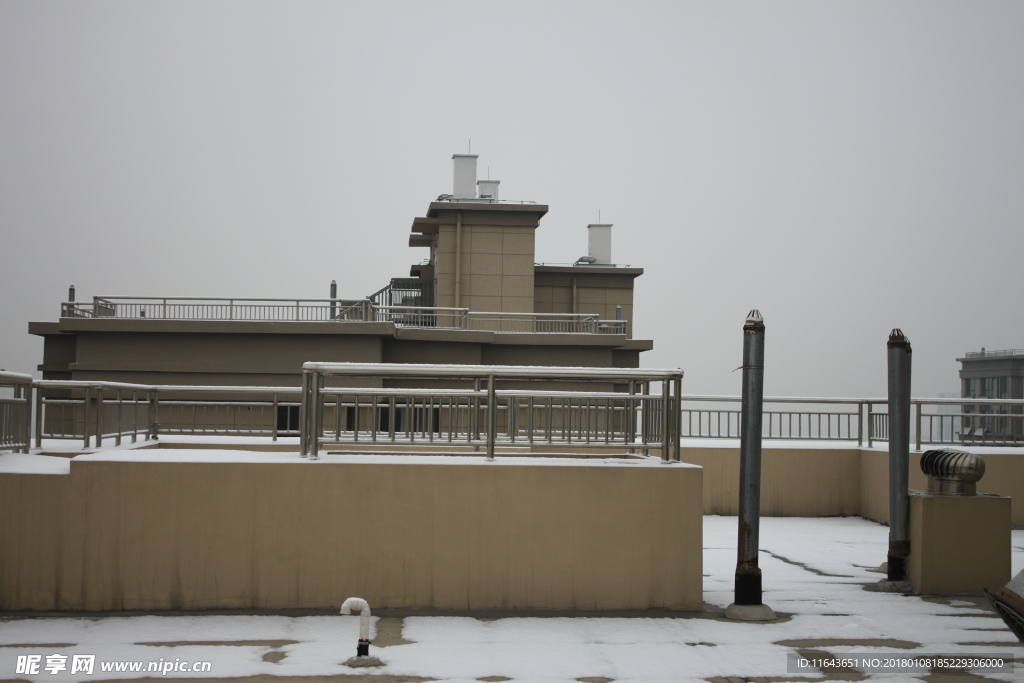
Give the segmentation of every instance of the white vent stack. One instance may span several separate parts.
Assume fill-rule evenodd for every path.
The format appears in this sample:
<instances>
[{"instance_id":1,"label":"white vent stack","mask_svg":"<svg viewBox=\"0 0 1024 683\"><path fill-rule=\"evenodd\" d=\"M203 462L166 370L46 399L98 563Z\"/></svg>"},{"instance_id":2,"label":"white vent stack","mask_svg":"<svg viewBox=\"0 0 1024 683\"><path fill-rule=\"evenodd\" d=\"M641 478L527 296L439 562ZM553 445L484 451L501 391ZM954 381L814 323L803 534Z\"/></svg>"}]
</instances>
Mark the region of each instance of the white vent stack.
<instances>
[{"instance_id":1,"label":"white vent stack","mask_svg":"<svg viewBox=\"0 0 1024 683\"><path fill-rule=\"evenodd\" d=\"M482 199L487 198L496 203L499 199L499 180L494 180L488 179L486 180L480 180L476 181L478 192L478 197Z\"/></svg>"},{"instance_id":2,"label":"white vent stack","mask_svg":"<svg viewBox=\"0 0 1024 683\"><path fill-rule=\"evenodd\" d=\"M477 186L477 163L478 155L472 154L453 154L453 199L471 199L476 198Z\"/></svg>"},{"instance_id":3,"label":"white vent stack","mask_svg":"<svg viewBox=\"0 0 1024 683\"><path fill-rule=\"evenodd\" d=\"M612 264L611 253L611 232L612 224L588 224L588 255L595 260L591 263L600 264Z\"/></svg>"}]
</instances>

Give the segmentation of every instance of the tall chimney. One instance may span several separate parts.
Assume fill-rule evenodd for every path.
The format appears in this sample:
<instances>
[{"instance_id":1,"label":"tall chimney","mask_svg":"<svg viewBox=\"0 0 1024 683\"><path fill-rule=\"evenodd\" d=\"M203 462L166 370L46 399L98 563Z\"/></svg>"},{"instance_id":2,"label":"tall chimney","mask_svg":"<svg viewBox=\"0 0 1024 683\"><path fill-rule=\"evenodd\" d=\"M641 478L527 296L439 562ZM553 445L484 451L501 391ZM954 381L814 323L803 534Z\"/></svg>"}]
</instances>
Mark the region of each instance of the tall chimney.
<instances>
[{"instance_id":1,"label":"tall chimney","mask_svg":"<svg viewBox=\"0 0 1024 683\"><path fill-rule=\"evenodd\" d=\"M453 154L453 198L460 199L469 199L476 198L477 170L477 163L478 155L472 154Z\"/></svg>"},{"instance_id":2,"label":"tall chimney","mask_svg":"<svg viewBox=\"0 0 1024 683\"><path fill-rule=\"evenodd\" d=\"M588 255L595 259L594 263L599 264L612 264L611 255L611 232L612 224L588 224Z\"/></svg>"},{"instance_id":3,"label":"tall chimney","mask_svg":"<svg viewBox=\"0 0 1024 683\"><path fill-rule=\"evenodd\" d=\"M478 197L483 198L487 197L496 203L499 199L499 180L494 180L488 179L486 180L480 180L476 181L478 192Z\"/></svg>"}]
</instances>

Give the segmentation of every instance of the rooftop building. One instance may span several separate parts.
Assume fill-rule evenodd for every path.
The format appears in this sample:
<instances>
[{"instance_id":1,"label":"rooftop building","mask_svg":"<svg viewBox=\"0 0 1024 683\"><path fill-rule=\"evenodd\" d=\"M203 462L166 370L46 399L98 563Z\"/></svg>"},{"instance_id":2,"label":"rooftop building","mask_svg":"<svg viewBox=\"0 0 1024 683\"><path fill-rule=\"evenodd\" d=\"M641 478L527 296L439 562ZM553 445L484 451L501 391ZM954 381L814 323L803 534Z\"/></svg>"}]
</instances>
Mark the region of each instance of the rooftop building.
<instances>
[{"instance_id":1,"label":"rooftop building","mask_svg":"<svg viewBox=\"0 0 1024 683\"><path fill-rule=\"evenodd\" d=\"M1024 349L1016 349L988 351L983 347L980 351L967 352L962 358L957 359L961 364L961 397L979 399L1024 399ZM981 439L1018 440L1024 436L1024 423L1021 418L997 417L1001 415L1020 415L1022 411L1019 406L975 404L962 406L965 414L976 413L987 416L979 418L963 417L963 433L973 438Z\"/></svg>"},{"instance_id":2,"label":"rooftop building","mask_svg":"<svg viewBox=\"0 0 1024 683\"><path fill-rule=\"evenodd\" d=\"M499 200L499 180L476 180L477 155L455 154L453 191L429 203L425 216L412 220L409 245L429 249L429 257L411 268L409 277L394 278L380 290L362 298L339 298L333 283L328 299L256 299L96 296L90 301L78 301L72 288L56 322L30 322L29 333L44 337L43 363L37 367L46 379L104 380L155 384L273 386L298 385L303 361L326 361L616 367L639 367L639 353L653 348L653 341L633 339L633 287L643 270L612 263L610 224L589 225L589 253L573 264L549 265L535 263L535 233L548 209L545 204Z\"/></svg>"}]
</instances>

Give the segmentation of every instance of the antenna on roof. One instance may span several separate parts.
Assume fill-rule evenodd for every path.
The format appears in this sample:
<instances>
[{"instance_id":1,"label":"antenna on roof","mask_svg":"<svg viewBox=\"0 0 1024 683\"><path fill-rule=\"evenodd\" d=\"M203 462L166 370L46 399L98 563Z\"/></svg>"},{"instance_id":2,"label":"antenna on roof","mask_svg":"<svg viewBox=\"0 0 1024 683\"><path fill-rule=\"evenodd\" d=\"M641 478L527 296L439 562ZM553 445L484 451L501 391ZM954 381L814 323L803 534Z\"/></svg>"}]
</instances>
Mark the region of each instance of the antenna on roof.
<instances>
[{"instance_id":1,"label":"antenna on roof","mask_svg":"<svg viewBox=\"0 0 1024 683\"><path fill-rule=\"evenodd\" d=\"M471 153L471 139L472 138L468 139L468 153Z\"/></svg>"},{"instance_id":2,"label":"antenna on roof","mask_svg":"<svg viewBox=\"0 0 1024 683\"><path fill-rule=\"evenodd\" d=\"M489 165L487 168L487 177L489 180L489 173L490 175L489 169Z\"/></svg>"},{"instance_id":3,"label":"antenna on roof","mask_svg":"<svg viewBox=\"0 0 1024 683\"><path fill-rule=\"evenodd\" d=\"M601 223L601 212L599 208L599 216L598 223Z\"/></svg>"}]
</instances>

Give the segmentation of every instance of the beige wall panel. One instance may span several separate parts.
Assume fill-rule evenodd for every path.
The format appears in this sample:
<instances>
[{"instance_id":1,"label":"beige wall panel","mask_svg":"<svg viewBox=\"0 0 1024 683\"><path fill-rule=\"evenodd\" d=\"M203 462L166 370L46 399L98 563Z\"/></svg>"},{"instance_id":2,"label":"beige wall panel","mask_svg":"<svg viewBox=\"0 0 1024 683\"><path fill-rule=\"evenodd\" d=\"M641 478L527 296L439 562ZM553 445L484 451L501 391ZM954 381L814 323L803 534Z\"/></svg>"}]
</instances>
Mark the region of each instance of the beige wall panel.
<instances>
[{"instance_id":1,"label":"beige wall panel","mask_svg":"<svg viewBox=\"0 0 1024 683\"><path fill-rule=\"evenodd\" d=\"M974 452L981 454L986 464L986 474L977 486L979 492L988 493L1008 497L1013 500L1012 509L1012 523L1018 527L1024 527L1024 456L1011 453L985 453L983 449L975 449Z\"/></svg>"},{"instance_id":2,"label":"beige wall panel","mask_svg":"<svg viewBox=\"0 0 1024 683\"><path fill-rule=\"evenodd\" d=\"M1024 526L1024 457L1010 453L986 453L984 449L973 449L973 452L979 453L986 463L986 473L977 486L978 492L1008 497L1012 499L1012 522L1016 527ZM872 520L888 523L889 517L888 486L888 452L880 449L863 450L860 472L862 483L861 492L861 515ZM920 469L921 452L910 452L909 486L910 490L927 490L927 478Z\"/></svg>"},{"instance_id":3,"label":"beige wall panel","mask_svg":"<svg viewBox=\"0 0 1024 683\"><path fill-rule=\"evenodd\" d=\"M859 449L781 449L765 447L762 452L761 514L773 516L825 516L858 514L860 501L858 486ZM705 470L704 510L706 514L738 514L739 448L685 448L685 441L681 456L683 461L702 466Z\"/></svg>"},{"instance_id":4,"label":"beige wall panel","mask_svg":"<svg viewBox=\"0 0 1024 683\"><path fill-rule=\"evenodd\" d=\"M303 363L310 360L364 362L379 362L379 337L366 335L328 335L185 333L172 334L152 333L125 333L83 332L78 334L78 363L95 364L113 370L139 370L172 372L300 373Z\"/></svg>"},{"instance_id":5,"label":"beige wall panel","mask_svg":"<svg viewBox=\"0 0 1024 683\"><path fill-rule=\"evenodd\" d=\"M586 305L598 305L603 307L605 303L605 290L602 288L589 288L577 287L577 298L581 306Z\"/></svg>"},{"instance_id":6,"label":"beige wall panel","mask_svg":"<svg viewBox=\"0 0 1024 683\"><path fill-rule=\"evenodd\" d=\"M534 264L532 255L510 254L503 254L502 273L507 276L525 276L529 277L532 283L534 280Z\"/></svg>"},{"instance_id":7,"label":"beige wall panel","mask_svg":"<svg viewBox=\"0 0 1024 683\"><path fill-rule=\"evenodd\" d=\"M568 314L573 312L572 309L572 304L569 302L556 302L552 304L552 313L564 313Z\"/></svg>"},{"instance_id":8,"label":"beige wall panel","mask_svg":"<svg viewBox=\"0 0 1024 683\"><path fill-rule=\"evenodd\" d=\"M456 237L454 227L446 232L443 225L437 236L437 244L435 252L435 256L439 261L443 258L450 258L454 260Z\"/></svg>"},{"instance_id":9,"label":"beige wall panel","mask_svg":"<svg viewBox=\"0 0 1024 683\"><path fill-rule=\"evenodd\" d=\"M527 296L522 297L508 296L503 296L501 299L502 312L527 313L534 313L534 302L532 298Z\"/></svg>"},{"instance_id":10,"label":"beige wall panel","mask_svg":"<svg viewBox=\"0 0 1024 683\"><path fill-rule=\"evenodd\" d=\"M540 313L553 313L553 305L549 302L538 302L534 301L534 308L535 312Z\"/></svg>"},{"instance_id":11,"label":"beige wall panel","mask_svg":"<svg viewBox=\"0 0 1024 683\"><path fill-rule=\"evenodd\" d=\"M506 230L503 236L503 253L507 255L515 254L522 255L528 255L532 262L535 252L535 233L531 228L519 229L510 228Z\"/></svg>"},{"instance_id":12,"label":"beige wall panel","mask_svg":"<svg viewBox=\"0 0 1024 683\"><path fill-rule=\"evenodd\" d=\"M471 288L465 291L472 297L501 296L502 290L502 277L499 275L473 275Z\"/></svg>"},{"instance_id":13,"label":"beige wall panel","mask_svg":"<svg viewBox=\"0 0 1024 683\"><path fill-rule=\"evenodd\" d=\"M495 275L501 275L503 272L503 258L501 254L473 254L470 272L474 274Z\"/></svg>"},{"instance_id":14,"label":"beige wall panel","mask_svg":"<svg viewBox=\"0 0 1024 683\"><path fill-rule=\"evenodd\" d=\"M501 232L475 232L473 236L472 245L472 251L476 253L502 254L502 236Z\"/></svg>"},{"instance_id":15,"label":"beige wall panel","mask_svg":"<svg viewBox=\"0 0 1024 683\"><path fill-rule=\"evenodd\" d=\"M436 271L439 276L443 274L453 274L455 271L455 262L454 253L438 253L437 256L436 267Z\"/></svg>"},{"instance_id":16,"label":"beige wall panel","mask_svg":"<svg viewBox=\"0 0 1024 683\"><path fill-rule=\"evenodd\" d=\"M383 346L383 362L394 363L472 364L479 363L479 345L454 342L442 342L416 341L396 339L386 339ZM411 386L408 382L403 380L402 386Z\"/></svg>"},{"instance_id":17,"label":"beige wall panel","mask_svg":"<svg viewBox=\"0 0 1024 683\"><path fill-rule=\"evenodd\" d=\"M1011 503L1009 498L983 496L947 497L912 495L910 499L910 554L907 568L910 581L915 591L925 594L982 594L982 589L1003 586L1011 579Z\"/></svg>"},{"instance_id":18,"label":"beige wall panel","mask_svg":"<svg viewBox=\"0 0 1024 683\"><path fill-rule=\"evenodd\" d=\"M446 307L450 308L455 306L454 297L454 293L450 294L441 294L439 293L436 298L436 302L439 307ZM459 303L461 303L462 307L466 307L464 301Z\"/></svg>"},{"instance_id":19,"label":"beige wall panel","mask_svg":"<svg viewBox=\"0 0 1024 683\"><path fill-rule=\"evenodd\" d=\"M436 292L436 297L445 296L454 296L455 288L455 277L453 273L443 273L437 275ZM441 304L437 302L436 306L441 306Z\"/></svg>"},{"instance_id":20,"label":"beige wall panel","mask_svg":"<svg viewBox=\"0 0 1024 683\"><path fill-rule=\"evenodd\" d=\"M0 551L0 609L135 610L234 608L246 609L335 608L347 596L360 595L379 608L492 609L700 609L702 526L700 505L701 471L695 468L634 467L311 463L167 463L75 461L70 477L29 475L40 481L25 483L25 475L0 475Z\"/></svg>"},{"instance_id":21,"label":"beige wall panel","mask_svg":"<svg viewBox=\"0 0 1024 683\"><path fill-rule=\"evenodd\" d=\"M552 295L552 302L559 303L571 304L572 300L572 287L551 287Z\"/></svg>"},{"instance_id":22,"label":"beige wall panel","mask_svg":"<svg viewBox=\"0 0 1024 683\"><path fill-rule=\"evenodd\" d=\"M605 302L613 307L616 305L623 305L624 309L627 305L632 306L633 302L633 290L620 288L607 288L605 291Z\"/></svg>"},{"instance_id":23,"label":"beige wall panel","mask_svg":"<svg viewBox=\"0 0 1024 683\"><path fill-rule=\"evenodd\" d=\"M859 469L861 485L860 515L868 519L885 523L889 522L888 477L888 451L877 449L862 449L861 462ZM923 490L927 488L927 479L920 469L921 452L910 452L910 456L908 485L911 490Z\"/></svg>"},{"instance_id":24,"label":"beige wall panel","mask_svg":"<svg viewBox=\"0 0 1024 683\"><path fill-rule=\"evenodd\" d=\"M467 301L462 305L473 311L488 312L500 312L501 308L501 296L481 296L475 295L471 297L463 297Z\"/></svg>"},{"instance_id":25,"label":"beige wall panel","mask_svg":"<svg viewBox=\"0 0 1024 683\"><path fill-rule=\"evenodd\" d=\"M553 300L552 291L552 287L534 287L534 300L539 303L551 303Z\"/></svg>"},{"instance_id":26,"label":"beige wall panel","mask_svg":"<svg viewBox=\"0 0 1024 683\"><path fill-rule=\"evenodd\" d=\"M605 367L612 367L612 349L605 347L582 347L534 346L530 347L498 345L483 345L482 350L482 362L486 364L499 365L540 365L563 366ZM563 383L558 386L567 386Z\"/></svg>"},{"instance_id":27,"label":"beige wall panel","mask_svg":"<svg viewBox=\"0 0 1024 683\"><path fill-rule=\"evenodd\" d=\"M501 279L501 295L504 297L518 297L530 299L532 305L534 291L532 276L503 275Z\"/></svg>"}]
</instances>

